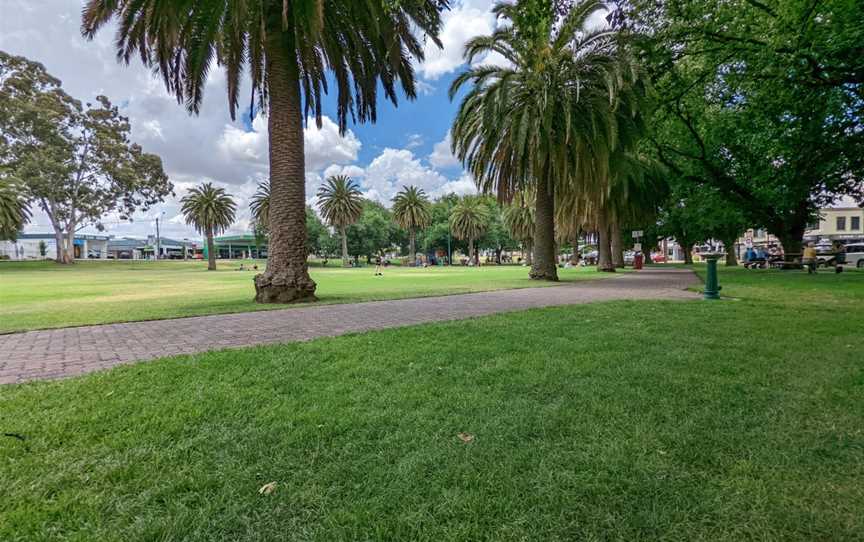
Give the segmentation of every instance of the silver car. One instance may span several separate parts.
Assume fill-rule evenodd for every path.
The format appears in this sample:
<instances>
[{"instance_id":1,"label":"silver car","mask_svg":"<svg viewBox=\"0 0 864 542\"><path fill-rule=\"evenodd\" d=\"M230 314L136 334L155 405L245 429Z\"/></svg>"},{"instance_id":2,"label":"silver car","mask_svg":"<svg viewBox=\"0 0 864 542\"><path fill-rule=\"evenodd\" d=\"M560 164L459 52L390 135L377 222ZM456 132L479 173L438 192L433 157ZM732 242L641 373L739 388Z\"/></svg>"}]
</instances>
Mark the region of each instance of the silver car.
<instances>
[{"instance_id":1,"label":"silver car","mask_svg":"<svg viewBox=\"0 0 864 542\"><path fill-rule=\"evenodd\" d=\"M864 269L864 243L857 243L851 244L845 246L846 251L845 258L846 265L857 267L859 269Z\"/></svg>"}]
</instances>

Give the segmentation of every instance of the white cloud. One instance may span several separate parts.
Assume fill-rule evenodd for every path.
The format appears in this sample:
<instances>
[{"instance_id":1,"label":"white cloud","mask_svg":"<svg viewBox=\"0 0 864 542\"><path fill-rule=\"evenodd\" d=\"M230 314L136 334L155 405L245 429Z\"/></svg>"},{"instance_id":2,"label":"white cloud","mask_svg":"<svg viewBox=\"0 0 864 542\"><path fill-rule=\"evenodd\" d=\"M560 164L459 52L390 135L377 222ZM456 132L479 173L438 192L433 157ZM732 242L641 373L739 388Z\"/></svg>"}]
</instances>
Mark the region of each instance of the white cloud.
<instances>
[{"instance_id":1,"label":"white cloud","mask_svg":"<svg viewBox=\"0 0 864 542\"><path fill-rule=\"evenodd\" d=\"M443 46L442 50L431 40L427 41L424 49L425 59L417 68L423 77L429 80L434 80L445 74L452 72L464 63L464 45L470 39L476 36L490 34L496 26L495 17L490 10L494 4L494 0L463 0L455 2L449 11L444 12L442 17L443 27L439 37Z\"/></svg>"},{"instance_id":2,"label":"white cloud","mask_svg":"<svg viewBox=\"0 0 864 542\"><path fill-rule=\"evenodd\" d=\"M473 194L477 194L477 188L474 179L467 173L455 181L449 181L441 186L430 194L434 197L439 197L450 194L460 195L458 196Z\"/></svg>"},{"instance_id":3,"label":"white cloud","mask_svg":"<svg viewBox=\"0 0 864 542\"><path fill-rule=\"evenodd\" d=\"M435 144L433 148L433 152L428 157L430 163L435 167L445 169L460 166L461 162L455 157L451 151L452 138L451 131L449 130L443 140Z\"/></svg>"},{"instance_id":4,"label":"white cloud","mask_svg":"<svg viewBox=\"0 0 864 542\"><path fill-rule=\"evenodd\" d=\"M424 142L424 137L420 134L415 133L408 136L408 140L405 146L409 149L413 149L422 146Z\"/></svg>"}]
</instances>

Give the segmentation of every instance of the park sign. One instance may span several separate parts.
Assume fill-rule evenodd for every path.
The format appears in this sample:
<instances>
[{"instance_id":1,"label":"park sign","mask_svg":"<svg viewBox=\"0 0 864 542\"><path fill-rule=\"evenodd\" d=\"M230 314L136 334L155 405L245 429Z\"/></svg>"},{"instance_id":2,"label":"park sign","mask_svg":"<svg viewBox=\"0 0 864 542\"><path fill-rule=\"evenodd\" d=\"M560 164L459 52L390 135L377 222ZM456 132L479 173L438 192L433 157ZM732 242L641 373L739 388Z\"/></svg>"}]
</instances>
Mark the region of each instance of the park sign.
<instances>
[{"instance_id":1,"label":"park sign","mask_svg":"<svg viewBox=\"0 0 864 542\"><path fill-rule=\"evenodd\" d=\"M632 231L632 237L635 238L641 238L643 235L643 231L641 230L636 230Z\"/></svg>"}]
</instances>

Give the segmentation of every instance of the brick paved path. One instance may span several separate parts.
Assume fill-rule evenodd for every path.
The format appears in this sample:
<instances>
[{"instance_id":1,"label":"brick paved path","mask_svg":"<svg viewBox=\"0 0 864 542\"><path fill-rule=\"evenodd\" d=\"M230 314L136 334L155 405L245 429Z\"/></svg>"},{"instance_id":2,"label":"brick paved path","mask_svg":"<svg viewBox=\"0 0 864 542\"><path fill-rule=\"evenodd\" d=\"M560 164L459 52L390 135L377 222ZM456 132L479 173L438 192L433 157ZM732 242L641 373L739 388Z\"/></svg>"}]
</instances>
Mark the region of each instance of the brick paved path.
<instances>
[{"instance_id":1,"label":"brick paved path","mask_svg":"<svg viewBox=\"0 0 864 542\"><path fill-rule=\"evenodd\" d=\"M66 328L0 335L0 384L68 377L127 363L180 354L189 354L218 349L305 340L320 337L439 321L454 320L525 309L620 299L692 299L699 296L684 289L700 282L690 270L653 268L607 279L557 286L352 304L312 306L279 310Z\"/></svg>"}]
</instances>

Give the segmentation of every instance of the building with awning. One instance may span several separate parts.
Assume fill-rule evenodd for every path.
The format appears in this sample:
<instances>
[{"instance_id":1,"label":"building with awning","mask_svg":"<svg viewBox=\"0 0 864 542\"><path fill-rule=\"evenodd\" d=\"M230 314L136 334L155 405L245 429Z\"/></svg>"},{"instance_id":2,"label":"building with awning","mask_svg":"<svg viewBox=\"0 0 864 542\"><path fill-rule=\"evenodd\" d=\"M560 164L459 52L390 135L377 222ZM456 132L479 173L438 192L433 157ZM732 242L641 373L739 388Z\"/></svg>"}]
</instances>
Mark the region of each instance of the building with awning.
<instances>
[{"instance_id":1,"label":"building with awning","mask_svg":"<svg viewBox=\"0 0 864 542\"><path fill-rule=\"evenodd\" d=\"M215 237L214 242L217 259L241 259L245 258L262 259L267 258L267 243L266 239L260 239L257 243L255 235L250 234L244 235L236 235ZM206 239L203 244L203 258L208 258L208 249Z\"/></svg>"}]
</instances>

